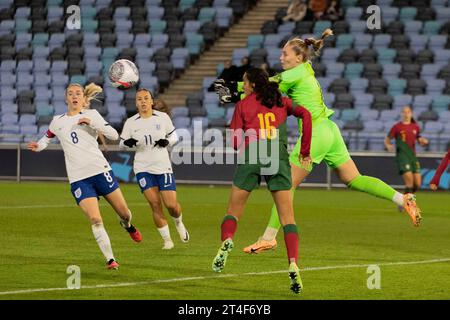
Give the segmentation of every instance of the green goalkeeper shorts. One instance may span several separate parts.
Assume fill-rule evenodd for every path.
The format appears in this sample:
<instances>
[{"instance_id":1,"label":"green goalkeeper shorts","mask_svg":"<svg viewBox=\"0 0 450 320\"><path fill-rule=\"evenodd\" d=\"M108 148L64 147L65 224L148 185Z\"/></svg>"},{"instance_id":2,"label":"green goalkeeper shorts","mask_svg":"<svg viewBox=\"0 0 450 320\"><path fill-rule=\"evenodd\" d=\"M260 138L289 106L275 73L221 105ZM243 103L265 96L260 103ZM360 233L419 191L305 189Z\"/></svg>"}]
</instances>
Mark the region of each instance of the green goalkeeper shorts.
<instances>
[{"instance_id":1,"label":"green goalkeeper shorts","mask_svg":"<svg viewBox=\"0 0 450 320\"><path fill-rule=\"evenodd\" d=\"M333 168L337 168L349 160L351 159L345 143L338 127L332 120L327 118L317 123L313 123L310 155L314 164L319 164L324 160L329 167ZM308 168L304 168L301 164L299 158L301 143L301 139L299 139L290 155L290 161L291 163L308 171L312 171L312 167Z\"/></svg>"}]
</instances>

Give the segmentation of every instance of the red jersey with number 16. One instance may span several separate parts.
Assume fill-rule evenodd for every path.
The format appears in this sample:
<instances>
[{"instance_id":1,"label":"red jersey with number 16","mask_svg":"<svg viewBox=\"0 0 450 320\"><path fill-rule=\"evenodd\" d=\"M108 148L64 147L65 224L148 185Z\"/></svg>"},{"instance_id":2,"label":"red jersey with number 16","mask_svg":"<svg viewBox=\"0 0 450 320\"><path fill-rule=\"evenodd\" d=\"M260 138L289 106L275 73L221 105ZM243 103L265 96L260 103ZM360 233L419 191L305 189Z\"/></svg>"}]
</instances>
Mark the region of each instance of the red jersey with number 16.
<instances>
[{"instance_id":1,"label":"red jersey with number 16","mask_svg":"<svg viewBox=\"0 0 450 320\"><path fill-rule=\"evenodd\" d=\"M284 97L282 99L282 106L269 108L263 105L257 100L255 92L248 96L236 104L230 127L233 131L232 138L232 147L237 150L242 147L247 148L249 143L263 139L269 140L278 138L280 144L286 151L282 153L287 155L287 134L286 122L287 116L292 115L302 119L302 128L301 155L304 157L309 156L310 150L312 125L310 112L305 108L301 106L294 106L291 99ZM244 137L238 129L241 129L247 133Z\"/></svg>"}]
</instances>

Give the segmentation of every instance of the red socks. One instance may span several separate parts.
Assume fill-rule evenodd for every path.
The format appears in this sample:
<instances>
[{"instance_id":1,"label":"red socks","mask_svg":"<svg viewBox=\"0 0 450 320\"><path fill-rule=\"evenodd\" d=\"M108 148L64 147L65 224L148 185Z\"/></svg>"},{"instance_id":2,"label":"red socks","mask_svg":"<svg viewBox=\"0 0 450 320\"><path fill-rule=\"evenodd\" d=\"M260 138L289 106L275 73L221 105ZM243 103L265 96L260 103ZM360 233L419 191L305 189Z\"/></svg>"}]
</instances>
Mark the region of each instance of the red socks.
<instances>
[{"instance_id":1,"label":"red socks","mask_svg":"<svg viewBox=\"0 0 450 320\"><path fill-rule=\"evenodd\" d=\"M237 218L231 215L226 215L223 220L223 221L221 225L221 240L223 241L228 238L233 238L237 228Z\"/></svg>"},{"instance_id":2,"label":"red socks","mask_svg":"<svg viewBox=\"0 0 450 320\"><path fill-rule=\"evenodd\" d=\"M299 247L299 243L298 230L296 225L294 224L288 224L283 227L284 235L285 242L287 250L288 260L289 263L294 262L297 264L298 258Z\"/></svg>"}]
</instances>

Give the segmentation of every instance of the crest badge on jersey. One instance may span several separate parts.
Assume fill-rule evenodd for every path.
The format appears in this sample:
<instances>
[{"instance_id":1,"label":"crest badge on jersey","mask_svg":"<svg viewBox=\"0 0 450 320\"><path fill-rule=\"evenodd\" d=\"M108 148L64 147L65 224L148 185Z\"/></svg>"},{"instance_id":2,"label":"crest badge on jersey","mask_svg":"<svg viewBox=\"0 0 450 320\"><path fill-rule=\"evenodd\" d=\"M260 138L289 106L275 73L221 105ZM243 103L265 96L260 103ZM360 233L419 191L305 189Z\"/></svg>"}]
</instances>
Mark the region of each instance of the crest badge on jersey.
<instances>
[{"instance_id":1,"label":"crest badge on jersey","mask_svg":"<svg viewBox=\"0 0 450 320\"><path fill-rule=\"evenodd\" d=\"M156 128L157 130L161 130L161 125L160 124L156 124Z\"/></svg>"},{"instance_id":2,"label":"crest badge on jersey","mask_svg":"<svg viewBox=\"0 0 450 320\"><path fill-rule=\"evenodd\" d=\"M142 177L139 181L140 186L143 188L145 187L147 183L146 182L145 176L143 179Z\"/></svg>"},{"instance_id":3,"label":"crest badge on jersey","mask_svg":"<svg viewBox=\"0 0 450 320\"><path fill-rule=\"evenodd\" d=\"M81 188L77 188L74 193L74 194L77 199L81 197L82 193Z\"/></svg>"}]
</instances>

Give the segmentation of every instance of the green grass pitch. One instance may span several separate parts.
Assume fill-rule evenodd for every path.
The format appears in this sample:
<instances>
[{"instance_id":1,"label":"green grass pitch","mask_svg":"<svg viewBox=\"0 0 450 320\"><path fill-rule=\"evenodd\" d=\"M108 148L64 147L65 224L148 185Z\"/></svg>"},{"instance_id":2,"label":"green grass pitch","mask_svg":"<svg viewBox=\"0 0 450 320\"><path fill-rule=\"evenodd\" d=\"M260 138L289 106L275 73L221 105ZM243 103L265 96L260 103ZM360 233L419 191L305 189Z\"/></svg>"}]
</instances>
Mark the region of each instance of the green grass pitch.
<instances>
[{"instance_id":1,"label":"green grass pitch","mask_svg":"<svg viewBox=\"0 0 450 320\"><path fill-rule=\"evenodd\" d=\"M423 210L423 225L414 229L407 214L399 213L392 203L359 193L345 190L322 190L302 189L297 191L295 199L296 220L300 231L300 264L304 290L301 295L294 295L289 290L286 253L282 233L278 235L278 249L252 256L243 253L242 248L251 243L263 232L272 204L271 196L264 187L252 194L235 236L235 248L231 254L223 273L219 275L212 272L211 262L220 244L220 225L227 206L229 187L178 186L178 196L183 209L185 223L191 234L191 240L187 245L180 242L172 221L169 222L176 247L169 251L161 251L162 241L153 224L150 210L136 185L121 185L134 217L134 223L143 233L143 243L135 244L120 226L113 210L102 200L102 215L113 246L114 253L121 266L119 271L106 271L103 257L94 240L88 221L77 207L70 193L68 183L2 182L0 186L0 217L2 224L0 235L0 299L336 299L450 299L450 194L443 192L434 193L424 192L418 193L418 202ZM67 267L71 265L78 265L81 271L81 290L66 290ZM381 272L381 289L367 289L367 266L371 264L379 264ZM10 293L17 290L26 292Z\"/></svg>"}]
</instances>

